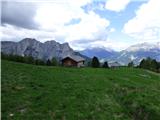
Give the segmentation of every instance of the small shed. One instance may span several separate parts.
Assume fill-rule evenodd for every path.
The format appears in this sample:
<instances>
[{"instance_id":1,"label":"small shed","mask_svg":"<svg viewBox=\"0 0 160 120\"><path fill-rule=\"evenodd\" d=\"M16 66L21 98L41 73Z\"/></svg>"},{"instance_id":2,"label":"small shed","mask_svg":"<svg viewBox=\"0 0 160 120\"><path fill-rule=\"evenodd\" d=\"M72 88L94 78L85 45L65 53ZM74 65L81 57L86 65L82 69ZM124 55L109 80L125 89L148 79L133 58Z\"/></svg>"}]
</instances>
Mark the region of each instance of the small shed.
<instances>
[{"instance_id":1,"label":"small shed","mask_svg":"<svg viewBox=\"0 0 160 120\"><path fill-rule=\"evenodd\" d=\"M62 61L62 65L64 66L77 67L83 67L84 65L85 59L79 56L73 55L72 56L68 56L63 58Z\"/></svg>"}]
</instances>

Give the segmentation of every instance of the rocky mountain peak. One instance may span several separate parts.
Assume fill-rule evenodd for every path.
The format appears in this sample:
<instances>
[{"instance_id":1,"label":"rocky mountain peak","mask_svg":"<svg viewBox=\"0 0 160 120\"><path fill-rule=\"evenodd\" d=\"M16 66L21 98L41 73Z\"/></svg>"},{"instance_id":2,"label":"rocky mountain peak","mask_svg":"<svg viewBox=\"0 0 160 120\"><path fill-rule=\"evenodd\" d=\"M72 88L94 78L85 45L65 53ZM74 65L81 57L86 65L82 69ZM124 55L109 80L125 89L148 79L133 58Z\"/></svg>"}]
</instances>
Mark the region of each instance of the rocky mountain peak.
<instances>
[{"instance_id":1,"label":"rocky mountain peak","mask_svg":"<svg viewBox=\"0 0 160 120\"><path fill-rule=\"evenodd\" d=\"M143 42L145 43L141 43L139 44L133 45L126 49L127 52L130 52L141 51L139 50L144 51L148 51L152 49L160 49L160 44L158 42L153 44L151 43Z\"/></svg>"},{"instance_id":2,"label":"rocky mountain peak","mask_svg":"<svg viewBox=\"0 0 160 120\"><path fill-rule=\"evenodd\" d=\"M2 41L1 44L1 51L6 54L12 54L24 56L31 56L37 59L44 59L42 60L52 59L54 57L58 59L58 60L62 58L67 55L71 55L75 53L74 52L72 48L71 49L68 43L65 43L61 44L53 40L49 41L47 41L43 43L40 42L35 39L31 38L26 38L18 42L8 42Z\"/></svg>"},{"instance_id":3,"label":"rocky mountain peak","mask_svg":"<svg viewBox=\"0 0 160 120\"><path fill-rule=\"evenodd\" d=\"M48 44L51 45L60 44L54 40L51 40L49 41L44 42L44 44Z\"/></svg>"}]
</instances>

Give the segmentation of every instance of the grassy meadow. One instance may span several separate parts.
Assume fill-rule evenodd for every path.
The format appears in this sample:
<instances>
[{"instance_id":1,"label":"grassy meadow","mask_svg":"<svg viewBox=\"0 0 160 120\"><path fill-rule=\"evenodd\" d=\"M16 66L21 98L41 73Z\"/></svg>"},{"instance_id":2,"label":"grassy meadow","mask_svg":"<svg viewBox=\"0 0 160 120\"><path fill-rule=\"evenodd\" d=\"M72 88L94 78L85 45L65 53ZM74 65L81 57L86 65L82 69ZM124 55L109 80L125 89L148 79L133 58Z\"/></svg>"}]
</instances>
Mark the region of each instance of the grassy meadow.
<instances>
[{"instance_id":1,"label":"grassy meadow","mask_svg":"<svg viewBox=\"0 0 160 120\"><path fill-rule=\"evenodd\" d=\"M1 109L2 113L1 114L2 120L160 120L160 74L141 69L129 68L106 69L102 68L72 68L56 67L38 66L2 60L1 63Z\"/></svg>"}]
</instances>

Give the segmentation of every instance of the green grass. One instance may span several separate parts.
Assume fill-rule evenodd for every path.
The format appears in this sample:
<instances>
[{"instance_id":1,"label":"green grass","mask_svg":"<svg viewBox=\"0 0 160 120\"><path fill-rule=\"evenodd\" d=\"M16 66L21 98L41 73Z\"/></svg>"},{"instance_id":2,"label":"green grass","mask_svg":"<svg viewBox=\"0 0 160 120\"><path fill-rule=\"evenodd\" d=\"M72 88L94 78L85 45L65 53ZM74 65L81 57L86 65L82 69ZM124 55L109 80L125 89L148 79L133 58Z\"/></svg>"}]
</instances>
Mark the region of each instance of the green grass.
<instances>
[{"instance_id":1,"label":"green grass","mask_svg":"<svg viewBox=\"0 0 160 120\"><path fill-rule=\"evenodd\" d=\"M38 66L19 63L7 61L2 60L1 65L2 69L1 78L1 92L2 120L160 120L160 75L155 73L140 69L127 68L109 69L105 69L101 68L97 69L89 68L70 68L56 67Z\"/></svg>"}]
</instances>

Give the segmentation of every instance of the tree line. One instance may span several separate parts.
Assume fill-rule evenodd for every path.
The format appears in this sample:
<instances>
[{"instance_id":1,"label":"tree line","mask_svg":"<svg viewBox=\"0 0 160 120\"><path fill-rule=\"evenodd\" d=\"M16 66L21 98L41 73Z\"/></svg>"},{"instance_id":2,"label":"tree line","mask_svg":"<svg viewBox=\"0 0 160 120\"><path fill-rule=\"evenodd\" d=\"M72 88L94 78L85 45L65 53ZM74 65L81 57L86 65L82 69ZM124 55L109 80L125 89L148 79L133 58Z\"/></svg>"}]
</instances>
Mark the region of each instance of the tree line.
<instances>
[{"instance_id":1,"label":"tree line","mask_svg":"<svg viewBox=\"0 0 160 120\"><path fill-rule=\"evenodd\" d=\"M156 60L149 57L145 58L147 59L142 59L139 65L137 66L135 66L133 61L132 61L128 63L128 67L133 67L145 69L150 70L156 72L160 72L160 62L156 61Z\"/></svg>"},{"instance_id":2,"label":"tree line","mask_svg":"<svg viewBox=\"0 0 160 120\"><path fill-rule=\"evenodd\" d=\"M59 64L59 63L56 58L53 57L50 61L49 59L45 61L40 59L36 59L31 56L27 56L13 55L11 54L9 55L1 53L1 59L9 60L12 61L24 63L36 65L41 65L54 66L58 66Z\"/></svg>"},{"instance_id":3,"label":"tree line","mask_svg":"<svg viewBox=\"0 0 160 120\"><path fill-rule=\"evenodd\" d=\"M54 66L59 66L60 64L54 56L50 61L49 59L45 61L40 59L36 59L31 56L24 56L9 54L10 55L2 53L1 54L1 59L9 60L12 61L24 63L37 65L41 65ZM91 67L96 68L100 67L100 63L97 57L93 57L93 58L92 60L88 62L87 66ZM108 64L106 61L102 67L109 68L108 65Z\"/></svg>"},{"instance_id":4,"label":"tree line","mask_svg":"<svg viewBox=\"0 0 160 120\"><path fill-rule=\"evenodd\" d=\"M31 56L25 56L13 55L11 54L9 55L1 53L1 58L4 59L13 61L18 62L30 64L39 65L56 66L62 65L57 61L57 60L54 56L50 61L49 59L45 61L40 59L35 59ZM128 63L128 67L132 67L139 68L147 69L155 72L160 72L160 62L156 61L155 59L151 59L149 56L148 58L141 60L140 64L137 66L135 66L133 61L132 61ZM109 68L108 62L106 61L102 64L100 63L98 58L95 56L88 62L87 66L89 67L98 68L102 67L100 68Z\"/></svg>"},{"instance_id":5,"label":"tree line","mask_svg":"<svg viewBox=\"0 0 160 120\"><path fill-rule=\"evenodd\" d=\"M159 72L160 74L160 62L156 61L155 59L151 59L149 56L148 58L144 59L143 58L138 66L135 66L133 61L132 61L128 63L128 67L132 67L146 69L156 72ZM91 67L96 68L102 67L105 68L109 68L108 63L107 61L104 62L102 66L101 66L99 61L97 57L93 57L91 63Z\"/></svg>"},{"instance_id":6,"label":"tree line","mask_svg":"<svg viewBox=\"0 0 160 120\"><path fill-rule=\"evenodd\" d=\"M141 68L150 70L156 72L160 72L160 62L156 61L155 59L151 59L149 56L147 59L143 59L140 63L138 67Z\"/></svg>"}]
</instances>

